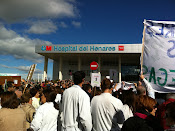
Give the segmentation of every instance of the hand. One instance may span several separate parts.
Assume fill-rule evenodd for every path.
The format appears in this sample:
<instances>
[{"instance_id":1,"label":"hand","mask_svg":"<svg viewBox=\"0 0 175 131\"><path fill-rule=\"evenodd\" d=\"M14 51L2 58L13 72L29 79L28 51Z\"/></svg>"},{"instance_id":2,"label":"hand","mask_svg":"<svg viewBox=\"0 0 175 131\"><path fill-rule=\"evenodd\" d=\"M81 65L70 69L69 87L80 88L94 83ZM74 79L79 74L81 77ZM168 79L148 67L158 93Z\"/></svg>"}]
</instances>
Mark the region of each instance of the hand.
<instances>
[{"instance_id":1,"label":"hand","mask_svg":"<svg viewBox=\"0 0 175 131\"><path fill-rule=\"evenodd\" d=\"M122 82L123 86L125 86L125 82L123 80Z\"/></svg>"},{"instance_id":2,"label":"hand","mask_svg":"<svg viewBox=\"0 0 175 131\"><path fill-rule=\"evenodd\" d=\"M142 74L141 73L140 77L143 81L144 78L144 75Z\"/></svg>"},{"instance_id":3,"label":"hand","mask_svg":"<svg viewBox=\"0 0 175 131\"><path fill-rule=\"evenodd\" d=\"M118 90L116 89L117 87L117 82L114 87L115 90Z\"/></svg>"}]
</instances>

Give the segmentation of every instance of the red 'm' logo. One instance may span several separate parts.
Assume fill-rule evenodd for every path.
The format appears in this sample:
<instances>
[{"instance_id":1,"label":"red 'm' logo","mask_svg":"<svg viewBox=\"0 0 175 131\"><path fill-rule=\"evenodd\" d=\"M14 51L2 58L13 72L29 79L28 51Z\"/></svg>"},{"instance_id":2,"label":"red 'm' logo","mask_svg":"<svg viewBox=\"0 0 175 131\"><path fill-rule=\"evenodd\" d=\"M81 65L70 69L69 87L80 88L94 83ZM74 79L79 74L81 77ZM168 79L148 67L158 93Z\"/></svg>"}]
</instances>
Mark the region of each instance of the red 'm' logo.
<instances>
[{"instance_id":1,"label":"red 'm' logo","mask_svg":"<svg viewBox=\"0 0 175 131\"><path fill-rule=\"evenodd\" d=\"M46 51L51 51L52 50L52 46L46 46Z\"/></svg>"}]
</instances>

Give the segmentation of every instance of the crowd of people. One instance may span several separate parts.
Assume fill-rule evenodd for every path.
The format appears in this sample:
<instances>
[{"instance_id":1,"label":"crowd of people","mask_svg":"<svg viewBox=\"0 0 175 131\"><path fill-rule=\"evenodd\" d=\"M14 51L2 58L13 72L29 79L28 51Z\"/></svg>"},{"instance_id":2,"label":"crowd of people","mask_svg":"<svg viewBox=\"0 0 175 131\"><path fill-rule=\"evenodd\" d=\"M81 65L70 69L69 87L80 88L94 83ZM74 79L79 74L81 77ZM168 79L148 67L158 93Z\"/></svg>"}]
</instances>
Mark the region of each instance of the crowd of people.
<instances>
[{"instance_id":1,"label":"crowd of people","mask_svg":"<svg viewBox=\"0 0 175 131\"><path fill-rule=\"evenodd\" d=\"M110 80L106 78L101 81L101 87L92 87L90 83L85 80L85 73L81 71L78 71L73 74L73 80L65 80L53 82L54 81L47 81L40 83L28 83L28 85L22 82L20 87L15 87L13 82L9 81L4 85L0 85L0 131L175 131L175 94L171 93L155 93L148 81L141 74L140 81L136 84L134 88L126 88L124 82L120 83L120 88Z\"/></svg>"}]
</instances>

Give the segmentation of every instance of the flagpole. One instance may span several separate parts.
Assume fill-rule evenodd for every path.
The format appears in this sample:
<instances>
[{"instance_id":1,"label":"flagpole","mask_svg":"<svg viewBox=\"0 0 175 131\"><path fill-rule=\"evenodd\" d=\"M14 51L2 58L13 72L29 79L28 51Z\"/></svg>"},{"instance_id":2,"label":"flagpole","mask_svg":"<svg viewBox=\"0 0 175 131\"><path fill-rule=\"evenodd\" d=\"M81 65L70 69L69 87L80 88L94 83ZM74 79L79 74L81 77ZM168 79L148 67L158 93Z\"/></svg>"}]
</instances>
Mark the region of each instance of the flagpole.
<instances>
[{"instance_id":1,"label":"flagpole","mask_svg":"<svg viewBox=\"0 0 175 131\"><path fill-rule=\"evenodd\" d=\"M36 64L32 64L34 65L31 65L27 78L27 82L23 91L23 95L24 94L29 81L31 80L33 73L36 67Z\"/></svg>"},{"instance_id":2,"label":"flagpole","mask_svg":"<svg viewBox=\"0 0 175 131\"><path fill-rule=\"evenodd\" d=\"M143 64L143 57L144 47L145 33L146 27L145 22L146 24L146 19L144 19L144 27L142 41L142 48L141 61L141 70L140 74L142 74Z\"/></svg>"}]
</instances>

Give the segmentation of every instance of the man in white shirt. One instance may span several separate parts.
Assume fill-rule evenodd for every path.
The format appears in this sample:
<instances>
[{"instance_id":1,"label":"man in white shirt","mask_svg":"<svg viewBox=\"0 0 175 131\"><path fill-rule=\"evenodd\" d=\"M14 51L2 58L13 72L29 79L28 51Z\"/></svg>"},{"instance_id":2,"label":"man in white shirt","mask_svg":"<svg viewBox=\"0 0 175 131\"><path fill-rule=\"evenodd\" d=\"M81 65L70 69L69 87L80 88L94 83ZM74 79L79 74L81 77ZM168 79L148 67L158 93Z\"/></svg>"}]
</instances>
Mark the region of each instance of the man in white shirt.
<instances>
[{"instance_id":1,"label":"man in white shirt","mask_svg":"<svg viewBox=\"0 0 175 131\"><path fill-rule=\"evenodd\" d=\"M61 116L62 124L62 130L65 131L91 131L92 127L92 121L90 109L90 99L86 92L83 89L82 91L82 86L84 83L85 73L81 71L78 71L73 74L74 85L71 87L65 90L63 94L62 103L61 108L62 106L62 112Z\"/></svg>"},{"instance_id":2,"label":"man in white shirt","mask_svg":"<svg viewBox=\"0 0 175 131\"><path fill-rule=\"evenodd\" d=\"M123 108L123 104L120 100L116 98L111 95L112 91L113 90L112 85L109 79L105 78L101 83L101 88L103 92L101 95L97 96L95 96L92 100L91 105L91 109L93 125L93 131L120 131L121 128L119 124L123 124L124 120L124 116L122 110Z\"/></svg>"}]
</instances>

